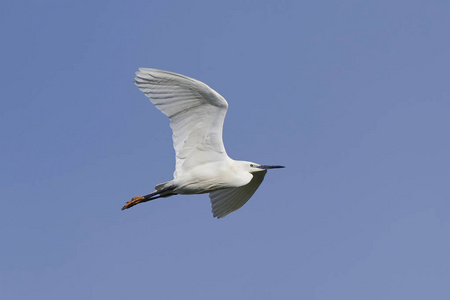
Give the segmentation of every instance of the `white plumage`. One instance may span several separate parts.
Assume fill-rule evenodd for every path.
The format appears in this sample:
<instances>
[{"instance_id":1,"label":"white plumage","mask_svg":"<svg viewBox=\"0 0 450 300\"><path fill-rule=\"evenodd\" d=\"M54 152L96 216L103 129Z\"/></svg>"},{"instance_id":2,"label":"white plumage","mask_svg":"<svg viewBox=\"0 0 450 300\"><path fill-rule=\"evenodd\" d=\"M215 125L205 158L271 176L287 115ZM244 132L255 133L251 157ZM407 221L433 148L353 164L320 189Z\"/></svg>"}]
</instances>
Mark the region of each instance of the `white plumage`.
<instances>
[{"instance_id":1,"label":"white plumage","mask_svg":"<svg viewBox=\"0 0 450 300\"><path fill-rule=\"evenodd\" d=\"M197 80L175 73L154 69L140 68L135 77L135 83L139 88L159 110L169 117L173 135L173 144L176 155L176 166L173 180L157 185L154 192L148 195L135 197L126 204L122 209L126 209L140 203L162 197L166 197L178 194L195 194L210 193L213 216L219 218L223 217L243 206L252 196L263 180L268 168L282 168L282 166L266 166L244 161L235 161L229 158L225 150L222 139L222 130L228 104L222 96L205 84Z\"/></svg>"}]
</instances>

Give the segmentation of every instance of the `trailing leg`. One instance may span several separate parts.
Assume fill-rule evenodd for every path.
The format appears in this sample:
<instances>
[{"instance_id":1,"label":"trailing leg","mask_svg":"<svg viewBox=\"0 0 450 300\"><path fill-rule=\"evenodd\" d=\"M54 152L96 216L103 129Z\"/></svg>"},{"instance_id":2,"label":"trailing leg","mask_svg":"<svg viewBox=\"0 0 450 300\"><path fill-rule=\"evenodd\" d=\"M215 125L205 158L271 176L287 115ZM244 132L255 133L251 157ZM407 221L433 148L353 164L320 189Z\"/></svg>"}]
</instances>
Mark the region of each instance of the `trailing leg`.
<instances>
[{"instance_id":1,"label":"trailing leg","mask_svg":"<svg viewBox=\"0 0 450 300\"><path fill-rule=\"evenodd\" d=\"M141 203L153 200L159 198L172 196L178 194L173 192L176 186L172 185L167 187L166 187L159 190L155 190L155 191L147 195L143 196L138 196L134 197L123 206L122 209L123 210L130 208L140 203Z\"/></svg>"}]
</instances>

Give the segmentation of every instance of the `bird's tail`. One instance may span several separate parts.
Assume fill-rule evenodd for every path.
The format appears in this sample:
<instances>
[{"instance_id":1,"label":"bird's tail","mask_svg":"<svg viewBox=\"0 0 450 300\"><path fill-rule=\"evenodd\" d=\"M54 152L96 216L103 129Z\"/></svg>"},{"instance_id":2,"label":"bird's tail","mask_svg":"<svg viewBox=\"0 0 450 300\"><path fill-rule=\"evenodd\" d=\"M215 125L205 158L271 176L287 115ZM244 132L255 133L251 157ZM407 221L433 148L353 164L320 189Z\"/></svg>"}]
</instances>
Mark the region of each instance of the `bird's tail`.
<instances>
[{"instance_id":1,"label":"bird's tail","mask_svg":"<svg viewBox=\"0 0 450 300\"><path fill-rule=\"evenodd\" d=\"M177 184L176 186L173 181L167 181L169 182L162 183L155 186L155 191L152 193L156 193L159 194L159 197L166 197L178 194L173 191L177 188Z\"/></svg>"},{"instance_id":2,"label":"bird's tail","mask_svg":"<svg viewBox=\"0 0 450 300\"><path fill-rule=\"evenodd\" d=\"M155 186L155 192L160 192L164 191L166 186L170 186L173 184L171 184L172 182L170 181L168 182L162 183Z\"/></svg>"}]
</instances>

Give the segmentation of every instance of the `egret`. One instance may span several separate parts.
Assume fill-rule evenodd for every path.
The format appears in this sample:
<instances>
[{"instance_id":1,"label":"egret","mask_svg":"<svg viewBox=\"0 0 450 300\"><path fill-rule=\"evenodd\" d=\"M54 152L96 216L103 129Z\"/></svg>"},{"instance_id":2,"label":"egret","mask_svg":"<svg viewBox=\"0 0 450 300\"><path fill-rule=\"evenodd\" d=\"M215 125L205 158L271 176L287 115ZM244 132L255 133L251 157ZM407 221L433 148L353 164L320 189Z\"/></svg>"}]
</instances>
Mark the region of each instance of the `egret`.
<instances>
[{"instance_id":1,"label":"egret","mask_svg":"<svg viewBox=\"0 0 450 300\"><path fill-rule=\"evenodd\" d=\"M221 218L242 207L255 192L262 182L268 169L285 168L278 165L263 165L246 161L235 161L228 156L225 150L222 139L222 129L228 106L227 101L218 93L202 82L183 75L161 70L145 68L140 68L135 77L135 83L157 108L169 118L172 131L173 145L176 155L176 166L173 176L173 180L156 185L155 191L147 195L134 197L123 206L122 211L138 204L159 198L163 198L179 194L198 194L209 193L212 209L213 217Z\"/></svg>"}]
</instances>

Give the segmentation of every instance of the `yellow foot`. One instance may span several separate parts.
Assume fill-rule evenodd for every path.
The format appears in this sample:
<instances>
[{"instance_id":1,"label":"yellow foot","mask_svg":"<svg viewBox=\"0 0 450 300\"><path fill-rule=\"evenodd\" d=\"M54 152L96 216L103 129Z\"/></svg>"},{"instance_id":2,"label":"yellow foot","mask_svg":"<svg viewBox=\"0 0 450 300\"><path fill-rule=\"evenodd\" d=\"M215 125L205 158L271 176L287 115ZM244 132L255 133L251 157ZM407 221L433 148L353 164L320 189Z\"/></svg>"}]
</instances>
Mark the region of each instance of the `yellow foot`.
<instances>
[{"instance_id":1,"label":"yellow foot","mask_svg":"<svg viewBox=\"0 0 450 300\"><path fill-rule=\"evenodd\" d=\"M122 207L122 210L124 210L134 206L137 204L142 203L145 198L141 196L137 196L135 197L134 197L129 201Z\"/></svg>"}]
</instances>

